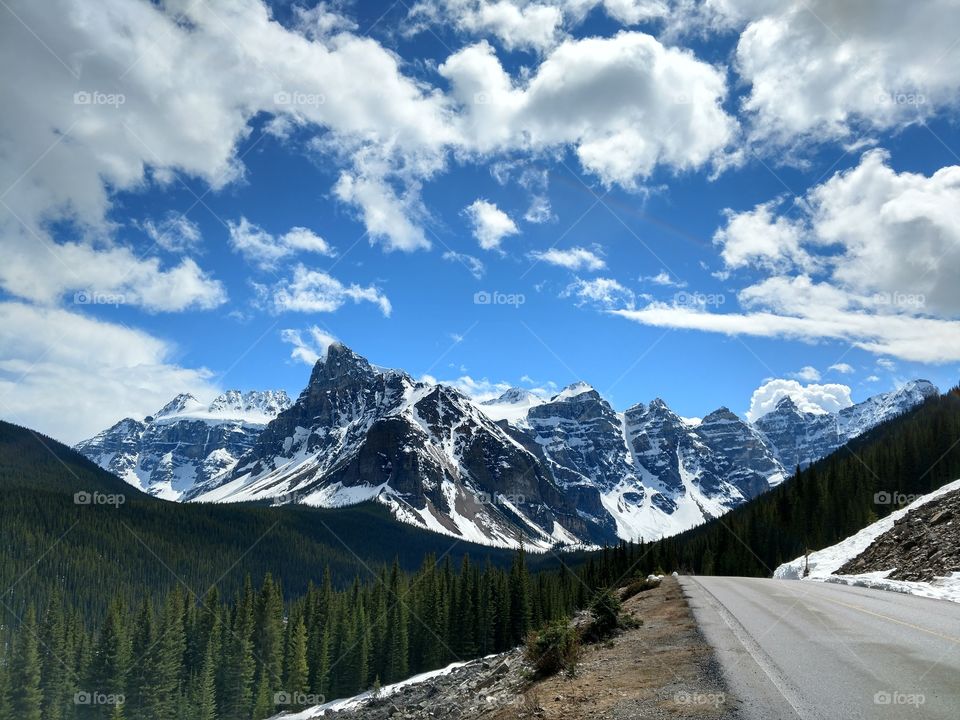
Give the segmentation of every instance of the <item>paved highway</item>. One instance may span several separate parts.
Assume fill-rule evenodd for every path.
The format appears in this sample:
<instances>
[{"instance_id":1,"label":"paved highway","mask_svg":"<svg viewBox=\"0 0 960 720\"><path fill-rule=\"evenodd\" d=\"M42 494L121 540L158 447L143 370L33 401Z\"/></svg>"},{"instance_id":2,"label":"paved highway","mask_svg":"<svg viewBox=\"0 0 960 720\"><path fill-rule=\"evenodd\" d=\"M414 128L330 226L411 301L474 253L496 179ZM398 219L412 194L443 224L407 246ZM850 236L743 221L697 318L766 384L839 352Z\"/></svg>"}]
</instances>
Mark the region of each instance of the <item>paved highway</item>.
<instances>
[{"instance_id":1,"label":"paved highway","mask_svg":"<svg viewBox=\"0 0 960 720\"><path fill-rule=\"evenodd\" d=\"M882 591L813 582L727 577L680 577L680 581L706 639L713 646L732 695L729 705L731 713L748 720L869 719L960 718L960 604Z\"/></svg>"}]
</instances>

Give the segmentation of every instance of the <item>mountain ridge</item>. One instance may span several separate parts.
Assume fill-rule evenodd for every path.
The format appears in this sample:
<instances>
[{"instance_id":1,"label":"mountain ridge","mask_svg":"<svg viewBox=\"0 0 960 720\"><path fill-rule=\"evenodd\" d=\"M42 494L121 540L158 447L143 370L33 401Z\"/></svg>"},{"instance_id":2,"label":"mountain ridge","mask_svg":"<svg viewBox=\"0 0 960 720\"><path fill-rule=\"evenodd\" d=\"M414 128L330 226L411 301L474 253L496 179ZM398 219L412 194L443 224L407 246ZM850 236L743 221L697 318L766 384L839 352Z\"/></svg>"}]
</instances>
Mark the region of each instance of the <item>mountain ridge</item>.
<instances>
[{"instance_id":1,"label":"mountain ridge","mask_svg":"<svg viewBox=\"0 0 960 720\"><path fill-rule=\"evenodd\" d=\"M404 371L377 367L346 346L335 342L312 367L308 383L294 402L281 391L243 394L230 390L205 407L191 396L179 395L154 416L141 421L126 419L76 447L86 456L158 496L198 502L262 501L337 507L373 500L387 506L397 520L483 544L544 550L557 545L580 547L673 535L718 516L781 483L794 470L828 454L853 437L938 393L930 383L918 380L835 413L804 413L788 396L752 424L722 406L695 424L675 413L660 397L618 413L591 385L579 380L547 398L513 387L491 401L475 401L451 386L417 381ZM260 424L236 418L253 409L270 419ZM192 433L206 432L203 441L188 436Z\"/></svg>"}]
</instances>

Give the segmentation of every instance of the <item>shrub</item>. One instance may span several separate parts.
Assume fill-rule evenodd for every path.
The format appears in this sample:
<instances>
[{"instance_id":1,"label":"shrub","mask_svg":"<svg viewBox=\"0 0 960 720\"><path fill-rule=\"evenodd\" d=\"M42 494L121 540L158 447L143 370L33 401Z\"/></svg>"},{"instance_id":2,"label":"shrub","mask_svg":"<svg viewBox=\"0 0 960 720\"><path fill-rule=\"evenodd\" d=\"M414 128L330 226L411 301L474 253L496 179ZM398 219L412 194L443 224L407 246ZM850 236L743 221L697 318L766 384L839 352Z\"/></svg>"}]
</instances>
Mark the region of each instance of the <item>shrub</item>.
<instances>
[{"instance_id":1,"label":"shrub","mask_svg":"<svg viewBox=\"0 0 960 720\"><path fill-rule=\"evenodd\" d=\"M625 601L634 596L640 593L660 586L661 580L651 577L645 578L638 578L631 581L627 584L622 593L622 600Z\"/></svg>"},{"instance_id":2,"label":"shrub","mask_svg":"<svg viewBox=\"0 0 960 720\"><path fill-rule=\"evenodd\" d=\"M575 673L580 647L576 630L565 620L559 620L548 624L538 632L530 633L527 639L525 651L526 658L534 668L536 673L541 676L554 675L562 670L571 676Z\"/></svg>"},{"instance_id":3,"label":"shrub","mask_svg":"<svg viewBox=\"0 0 960 720\"><path fill-rule=\"evenodd\" d=\"M591 634L599 639L607 637L613 633L620 625L620 618L621 602L611 589L604 589L597 594L590 605L590 610L593 620L591 627Z\"/></svg>"}]
</instances>

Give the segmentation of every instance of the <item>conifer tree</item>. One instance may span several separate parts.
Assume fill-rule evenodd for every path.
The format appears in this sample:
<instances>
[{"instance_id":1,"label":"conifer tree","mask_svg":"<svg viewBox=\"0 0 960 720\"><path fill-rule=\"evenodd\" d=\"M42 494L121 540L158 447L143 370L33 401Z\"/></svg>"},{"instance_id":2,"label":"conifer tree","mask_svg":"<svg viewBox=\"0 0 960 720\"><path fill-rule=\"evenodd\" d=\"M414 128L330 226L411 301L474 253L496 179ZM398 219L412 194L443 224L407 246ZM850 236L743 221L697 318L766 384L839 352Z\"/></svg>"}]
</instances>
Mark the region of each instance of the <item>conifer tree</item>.
<instances>
[{"instance_id":1,"label":"conifer tree","mask_svg":"<svg viewBox=\"0 0 960 720\"><path fill-rule=\"evenodd\" d=\"M17 637L16 647L11 670L12 700L13 716L19 720L42 720L43 697L41 690L41 662L39 650L38 631L35 609L31 603L24 615Z\"/></svg>"}]
</instances>

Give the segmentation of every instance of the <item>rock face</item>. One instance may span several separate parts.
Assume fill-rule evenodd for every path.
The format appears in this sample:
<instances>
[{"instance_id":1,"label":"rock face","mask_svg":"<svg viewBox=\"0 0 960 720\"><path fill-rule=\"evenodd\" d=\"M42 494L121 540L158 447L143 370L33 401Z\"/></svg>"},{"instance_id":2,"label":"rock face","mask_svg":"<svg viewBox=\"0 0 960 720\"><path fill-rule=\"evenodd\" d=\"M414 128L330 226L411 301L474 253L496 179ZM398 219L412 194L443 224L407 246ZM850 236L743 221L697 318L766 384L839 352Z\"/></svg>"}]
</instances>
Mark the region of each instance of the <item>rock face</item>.
<instances>
[{"instance_id":1,"label":"rock face","mask_svg":"<svg viewBox=\"0 0 960 720\"><path fill-rule=\"evenodd\" d=\"M142 422L129 418L76 447L88 457L136 485L164 498L210 502L264 501L334 507L372 500L384 503L398 520L467 540L497 546L525 545L535 548L656 538L678 533L721 514L779 483L798 465L805 466L882 421L907 410L938 391L924 380L833 414L804 412L788 397L752 425L723 407L696 423L682 419L660 399L618 413L594 388L580 381L547 399L515 387L492 401L476 403L451 387L418 382L402 371L377 368L345 346L335 343L314 367L307 385L294 404L284 393L225 393L207 407L182 394Z\"/></svg>"},{"instance_id":2,"label":"rock face","mask_svg":"<svg viewBox=\"0 0 960 720\"><path fill-rule=\"evenodd\" d=\"M195 497L201 501L230 501L268 499L330 507L374 499L387 505L400 520L479 543L511 546L522 536L526 544L544 548L560 543L595 541L611 537L600 524L580 515L535 454L453 388L417 382L401 371L376 369L343 345L334 344L315 366L308 385L293 406L279 415L266 429L236 468L215 487Z\"/></svg>"},{"instance_id":3,"label":"rock face","mask_svg":"<svg viewBox=\"0 0 960 720\"><path fill-rule=\"evenodd\" d=\"M250 450L263 428L283 409L292 404L284 391L253 391L242 394L235 390L222 394L206 407L189 394L178 395L155 414L142 421L126 418L92 438L78 444L75 448L90 459L134 485L158 497L171 500L184 499L228 472L240 456Z\"/></svg>"},{"instance_id":4,"label":"rock face","mask_svg":"<svg viewBox=\"0 0 960 720\"><path fill-rule=\"evenodd\" d=\"M804 467L839 448L847 442L876 426L905 412L939 393L938 389L927 380L915 380L894 391L873 396L865 401L840 410L837 414L804 412L788 397L782 398L773 411L757 419L755 426L774 450L777 458L786 470L792 473L797 466Z\"/></svg>"},{"instance_id":5,"label":"rock face","mask_svg":"<svg viewBox=\"0 0 960 720\"><path fill-rule=\"evenodd\" d=\"M894 570L885 577L894 580L928 582L960 571L960 491L954 491L912 510L895 522L894 527L879 537L862 553L842 566L836 573L843 575L856 575L869 572Z\"/></svg>"}]
</instances>

